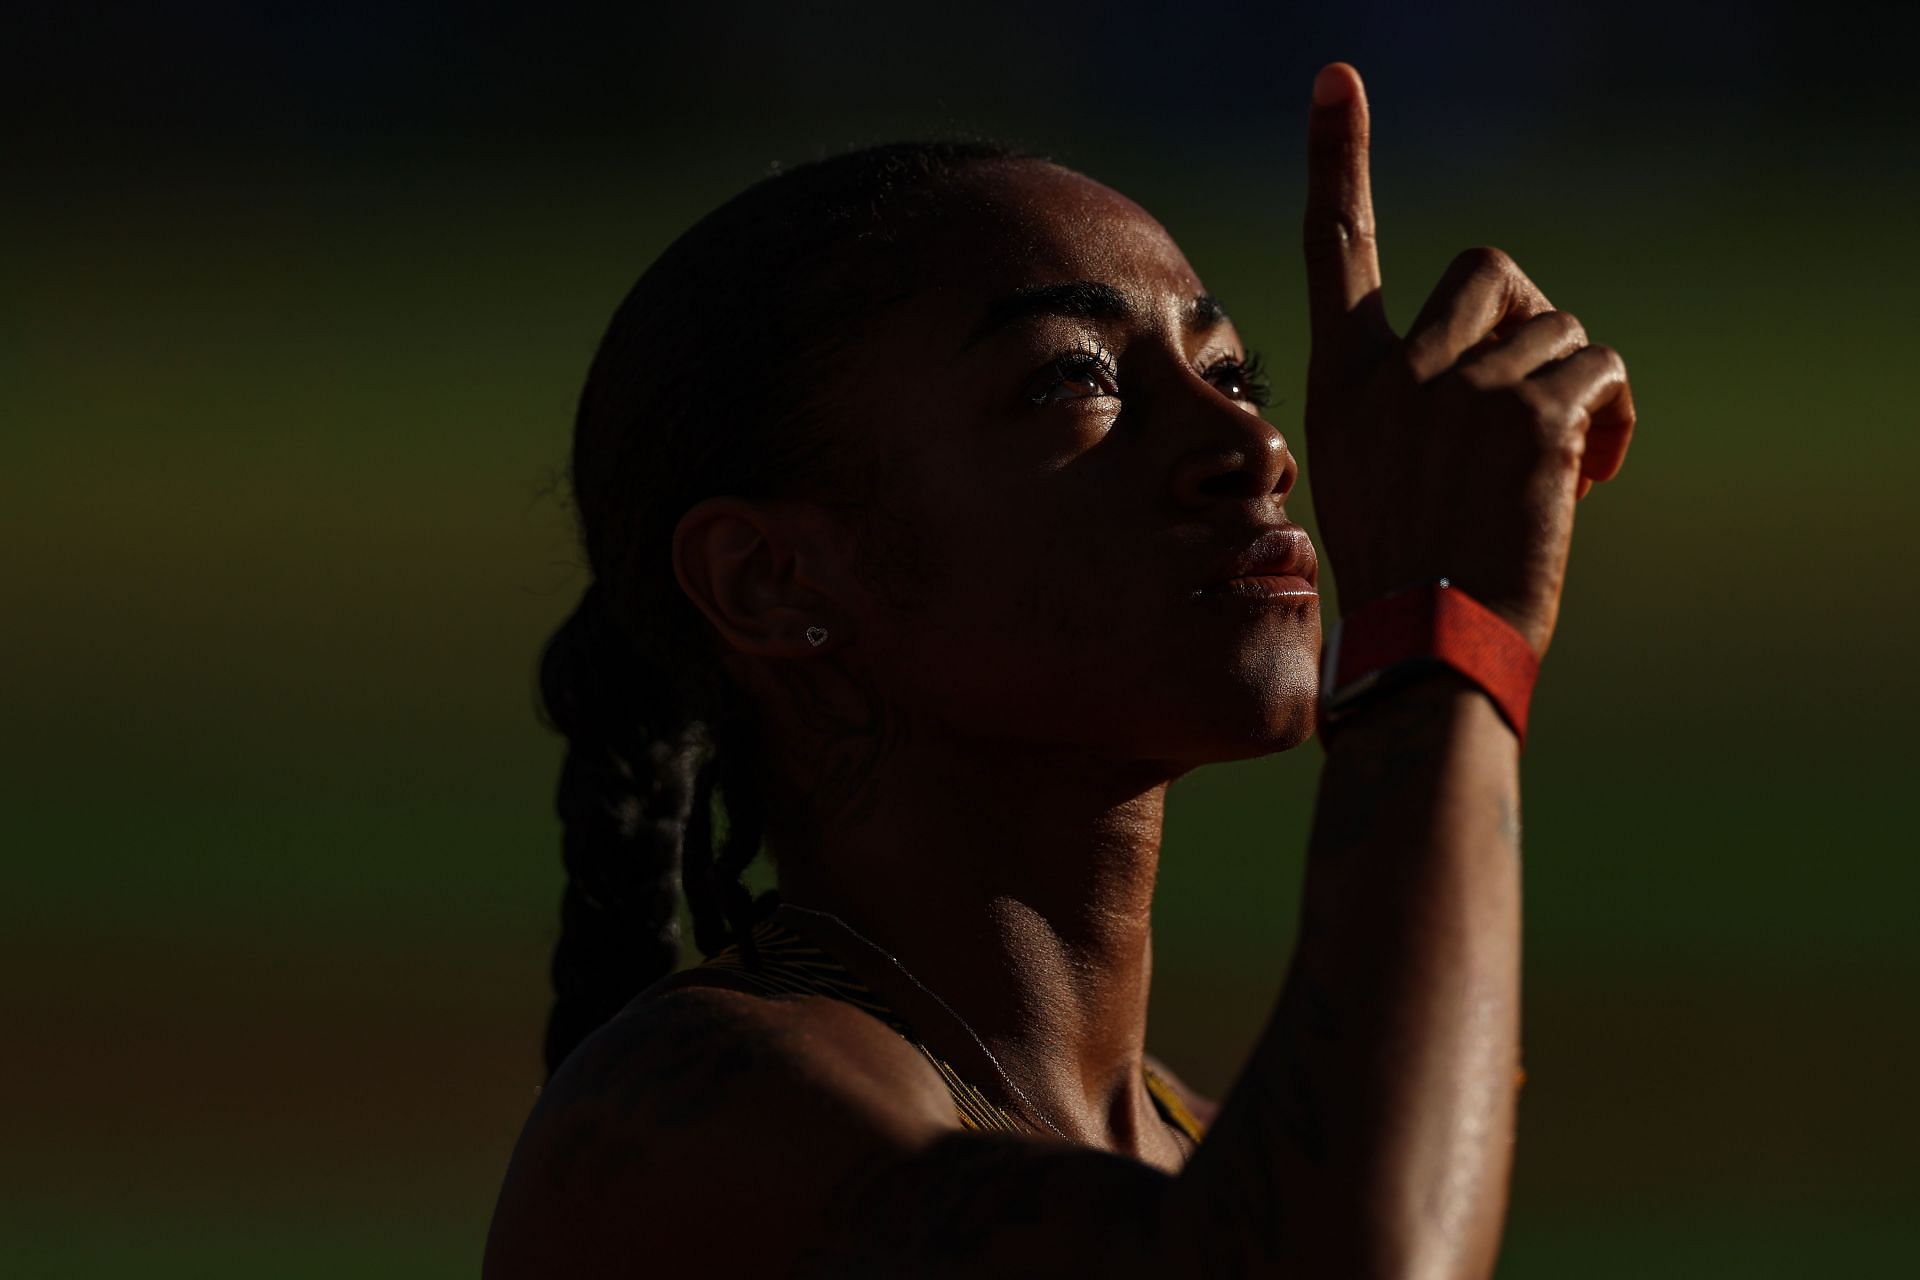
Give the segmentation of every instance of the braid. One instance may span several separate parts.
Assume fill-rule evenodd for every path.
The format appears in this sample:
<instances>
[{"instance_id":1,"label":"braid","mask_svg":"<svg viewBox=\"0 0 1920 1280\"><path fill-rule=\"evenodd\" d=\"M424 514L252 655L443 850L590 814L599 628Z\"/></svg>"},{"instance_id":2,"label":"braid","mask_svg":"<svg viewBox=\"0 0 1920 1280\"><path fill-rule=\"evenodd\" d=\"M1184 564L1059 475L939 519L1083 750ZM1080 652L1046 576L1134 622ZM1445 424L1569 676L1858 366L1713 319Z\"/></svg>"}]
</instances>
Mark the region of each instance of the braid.
<instances>
[{"instance_id":1,"label":"braid","mask_svg":"<svg viewBox=\"0 0 1920 1280\"><path fill-rule=\"evenodd\" d=\"M714 735L717 754L700 773L686 835L687 860L683 876L693 922L696 946L708 957L732 943L738 944L749 967L759 960L751 929L780 900L776 889L753 896L741 877L758 853L766 828L766 786L750 773L750 761L755 758L754 722L741 717L718 727ZM727 821L726 839L717 852L712 845L710 798L717 786L723 798Z\"/></svg>"},{"instance_id":2,"label":"braid","mask_svg":"<svg viewBox=\"0 0 1920 1280\"><path fill-rule=\"evenodd\" d=\"M779 901L775 890L753 895L742 878L768 831L768 787L759 725L726 672L715 633L679 585L671 554L677 525L691 506L713 495L866 499L865 456L835 434L831 367L862 321L912 282L908 231L933 203L919 198L946 176L977 162L1034 157L990 142L951 140L888 144L811 162L762 180L702 218L655 260L618 307L594 359L576 416L570 480L593 584L541 654L541 691L549 722L569 739L557 795L568 878L551 972L555 996L544 1048L550 1075L582 1039L678 964L677 892L685 887L698 950L710 956L733 941L756 964L752 927ZM717 790L726 812L725 840L714 849L711 807ZM758 352L755 377L740 386L734 352Z\"/></svg>"},{"instance_id":3,"label":"braid","mask_svg":"<svg viewBox=\"0 0 1920 1280\"><path fill-rule=\"evenodd\" d=\"M545 647L541 663L542 697L549 722L569 739L556 796L567 882L562 901L562 930L550 964L555 998L547 1026L545 1058L549 1075L580 1040L619 1010L632 995L673 970L680 959L676 900L683 834L698 754L703 744L702 726L674 708L671 690L647 690L630 646L621 645L604 607L604 592L596 583Z\"/></svg>"},{"instance_id":4,"label":"braid","mask_svg":"<svg viewBox=\"0 0 1920 1280\"><path fill-rule=\"evenodd\" d=\"M726 841L713 858L712 871L727 934L738 944L749 967L759 962L752 929L779 901L778 890L770 889L755 897L744 884L743 874L758 852L766 831L768 786L751 772L754 761L761 759L754 721L742 719L726 726L719 740L718 779L728 817Z\"/></svg>"},{"instance_id":5,"label":"braid","mask_svg":"<svg viewBox=\"0 0 1920 1280\"><path fill-rule=\"evenodd\" d=\"M728 943L723 923L717 911L714 855L712 845L711 800L715 784L715 768L708 767L701 770L695 787L692 811L689 817L685 845L687 858L683 878L694 928L695 942L702 955L712 956Z\"/></svg>"}]
</instances>

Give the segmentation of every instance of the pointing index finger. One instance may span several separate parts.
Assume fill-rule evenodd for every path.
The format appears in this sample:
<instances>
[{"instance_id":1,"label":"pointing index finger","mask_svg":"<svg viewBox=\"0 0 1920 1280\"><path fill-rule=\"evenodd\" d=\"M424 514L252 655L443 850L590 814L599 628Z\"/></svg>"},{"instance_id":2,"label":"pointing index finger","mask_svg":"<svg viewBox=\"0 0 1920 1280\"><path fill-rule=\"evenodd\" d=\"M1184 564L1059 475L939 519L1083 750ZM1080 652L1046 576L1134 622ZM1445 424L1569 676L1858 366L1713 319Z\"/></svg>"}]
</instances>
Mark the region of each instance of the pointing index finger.
<instances>
[{"instance_id":1,"label":"pointing index finger","mask_svg":"<svg viewBox=\"0 0 1920 1280\"><path fill-rule=\"evenodd\" d=\"M1369 115L1363 85L1356 70L1346 62L1333 62L1322 68L1315 79L1309 116L1307 197L1303 233L1313 345L1325 358L1359 338L1392 337L1392 331L1384 311L1369 174Z\"/></svg>"}]
</instances>

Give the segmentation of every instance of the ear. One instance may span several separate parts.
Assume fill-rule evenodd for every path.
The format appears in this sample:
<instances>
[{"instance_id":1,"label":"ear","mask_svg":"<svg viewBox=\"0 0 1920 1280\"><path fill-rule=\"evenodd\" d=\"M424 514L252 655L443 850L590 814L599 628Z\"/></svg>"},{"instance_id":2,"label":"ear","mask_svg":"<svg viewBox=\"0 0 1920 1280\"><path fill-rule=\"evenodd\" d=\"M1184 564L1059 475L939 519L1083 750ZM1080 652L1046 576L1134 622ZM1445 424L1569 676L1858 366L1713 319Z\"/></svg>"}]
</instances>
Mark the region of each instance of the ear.
<instances>
[{"instance_id":1,"label":"ear","mask_svg":"<svg viewBox=\"0 0 1920 1280\"><path fill-rule=\"evenodd\" d=\"M842 633L848 611L842 608L830 583L840 581L837 545L820 511L794 502L755 502L729 495L701 500L680 519L674 534L673 565L681 588L706 617L732 652L766 656L789 656L820 651L805 639L809 627L825 626L832 637Z\"/></svg>"}]
</instances>

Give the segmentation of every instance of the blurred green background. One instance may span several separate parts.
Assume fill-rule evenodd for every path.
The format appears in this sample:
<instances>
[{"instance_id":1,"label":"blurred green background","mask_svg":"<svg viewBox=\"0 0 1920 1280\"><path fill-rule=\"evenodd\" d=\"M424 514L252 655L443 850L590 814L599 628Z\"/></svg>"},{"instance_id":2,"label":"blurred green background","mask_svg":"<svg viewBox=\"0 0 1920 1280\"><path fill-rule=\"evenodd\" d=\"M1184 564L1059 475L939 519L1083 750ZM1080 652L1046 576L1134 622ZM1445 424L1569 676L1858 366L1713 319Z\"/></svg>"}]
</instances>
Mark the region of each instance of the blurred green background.
<instances>
[{"instance_id":1,"label":"blurred green background","mask_svg":"<svg viewBox=\"0 0 1920 1280\"><path fill-rule=\"evenodd\" d=\"M1387 302L1404 325L1457 249L1496 243L1631 365L1641 425L1625 472L1581 504L1571 583L1527 753L1525 1092L1503 1277L1920 1274L1913 752L1919 702L1911 314L1917 252L1911 16L1896 8L1491 5L1050 9L985 1L964 17L844 6L662 13L400 4L283 13L239 6L19 6L5 52L0 347L0 659L0 836L11 883L0 899L0 1275L475 1275L495 1189L533 1094L561 880L551 794L561 746L534 719L534 655L584 585L560 488L573 402L602 325L633 277L690 221L769 169L890 136L972 128L1047 151L1130 194L1162 218L1276 372L1274 420L1297 436L1305 316L1297 244L1305 102L1314 68L1344 57L1369 80ZM1159 911L1151 1047L1202 1089L1227 1088L1275 995L1291 944L1318 748L1191 775L1173 791Z\"/></svg>"}]
</instances>

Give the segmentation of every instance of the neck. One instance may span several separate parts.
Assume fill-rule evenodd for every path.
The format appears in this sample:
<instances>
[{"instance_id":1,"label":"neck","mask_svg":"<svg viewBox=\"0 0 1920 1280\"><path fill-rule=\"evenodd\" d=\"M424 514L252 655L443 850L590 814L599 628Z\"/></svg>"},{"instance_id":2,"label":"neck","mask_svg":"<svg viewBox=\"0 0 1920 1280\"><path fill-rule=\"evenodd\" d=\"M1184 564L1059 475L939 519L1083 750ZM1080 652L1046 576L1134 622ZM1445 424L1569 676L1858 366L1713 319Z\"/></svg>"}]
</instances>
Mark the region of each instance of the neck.
<instances>
[{"instance_id":1,"label":"neck","mask_svg":"<svg viewBox=\"0 0 1920 1280\"><path fill-rule=\"evenodd\" d=\"M894 753L855 788L812 787L775 807L799 819L776 823L770 833L783 901L838 916L854 937L815 935L912 1024L934 1052L958 1064L978 1058L966 1028L976 1035L1042 1119L1076 1140L1124 1152L1139 1149L1159 1123L1141 1084L1151 962L1150 911L1170 772L1158 763L1099 761L1084 750L933 741L916 732L910 749ZM956 1030L939 1001L966 1026ZM898 959L892 965L864 943Z\"/></svg>"}]
</instances>

